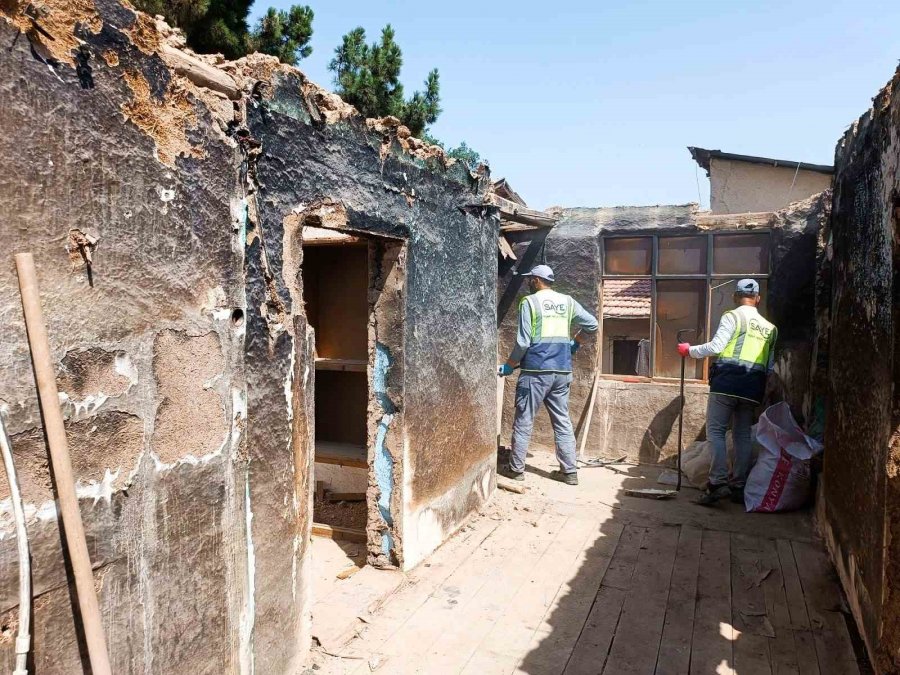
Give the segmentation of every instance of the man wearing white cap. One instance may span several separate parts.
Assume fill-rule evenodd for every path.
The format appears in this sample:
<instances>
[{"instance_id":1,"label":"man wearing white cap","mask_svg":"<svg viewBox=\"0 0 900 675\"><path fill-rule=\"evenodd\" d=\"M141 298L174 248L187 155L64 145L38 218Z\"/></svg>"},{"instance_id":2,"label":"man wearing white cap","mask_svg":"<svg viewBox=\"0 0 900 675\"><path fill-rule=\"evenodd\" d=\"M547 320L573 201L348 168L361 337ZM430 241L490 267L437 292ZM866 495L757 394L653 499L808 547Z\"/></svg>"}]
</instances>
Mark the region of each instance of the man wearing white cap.
<instances>
[{"instance_id":1,"label":"man wearing white cap","mask_svg":"<svg viewBox=\"0 0 900 675\"><path fill-rule=\"evenodd\" d=\"M710 505L723 498L730 496L734 502L743 503L743 490L750 468L752 446L751 433L754 411L764 398L767 377L774 367L774 347L777 337L777 328L759 314L760 290L759 283L751 278L738 281L734 298L736 308L724 313L716 333L710 343L694 346L684 343L677 345L680 355L699 359L711 356L719 356L710 371L710 392L707 413L707 436L712 446L713 456L709 474L709 485L698 501L702 505ZM732 426L735 456L731 477L728 472L725 435L730 422Z\"/></svg>"},{"instance_id":2,"label":"man wearing white cap","mask_svg":"<svg viewBox=\"0 0 900 675\"><path fill-rule=\"evenodd\" d=\"M516 344L507 362L499 367L498 375L507 376L520 366L521 370L516 389L511 455L508 466L501 470L501 475L517 480L524 480L525 461L536 414L542 404L547 408L554 432L557 459L561 469L552 473L553 478L569 485L577 485L576 441L568 410L569 391L572 380L572 356L583 341L583 333L595 333L598 328L598 321L570 296L551 290L555 275L548 265L538 265L526 274L532 294L523 298L519 306L519 318ZM572 339L570 334L572 322L583 330Z\"/></svg>"}]
</instances>

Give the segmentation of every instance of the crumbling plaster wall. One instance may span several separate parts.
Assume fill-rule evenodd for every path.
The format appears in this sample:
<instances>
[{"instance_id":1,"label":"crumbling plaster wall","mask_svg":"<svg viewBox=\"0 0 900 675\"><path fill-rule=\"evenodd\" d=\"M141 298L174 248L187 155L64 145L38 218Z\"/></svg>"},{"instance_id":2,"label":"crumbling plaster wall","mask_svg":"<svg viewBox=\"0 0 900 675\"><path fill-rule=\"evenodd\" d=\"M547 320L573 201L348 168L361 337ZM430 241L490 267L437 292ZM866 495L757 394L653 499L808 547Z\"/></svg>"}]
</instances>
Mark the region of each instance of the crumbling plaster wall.
<instances>
[{"instance_id":1,"label":"crumbling plaster wall","mask_svg":"<svg viewBox=\"0 0 900 675\"><path fill-rule=\"evenodd\" d=\"M753 212L769 212L786 208L791 202L802 201L831 187L832 175L788 166L776 166L717 158L712 158L710 162L710 208L713 214L733 214Z\"/></svg>"},{"instance_id":2,"label":"crumbling plaster wall","mask_svg":"<svg viewBox=\"0 0 900 675\"><path fill-rule=\"evenodd\" d=\"M712 229L748 229L767 228L772 231L772 273L768 297L770 318L780 327L778 370L787 385L786 392L772 391L772 402L786 397L800 416L807 380L810 347L814 326L814 287L817 234L826 217L827 199L820 195L759 219L700 218L694 205L563 209L559 221L549 234L540 230L507 234L519 259L515 266L524 270L544 261L555 270L557 290L571 295L596 317L599 313L600 239L605 234L684 234ZM632 462L657 463L672 457L677 452L678 384L665 382L629 382L601 377L585 450L587 457L625 458ZM521 280L512 276L513 263L500 262L500 359L505 359L514 344L517 299L527 292ZM575 425L586 415L597 356L593 342L576 353L570 400L570 414ZM704 438L708 385L688 384L685 391L684 444ZM537 447L553 449L553 434L546 414L539 414L532 440ZM515 382L512 378L505 390L502 439L509 440L513 415Z\"/></svg>"},{"instance_id":3,"label":"crumbling plaster wall","mask_svg":"<svg viewBox=\"0 0 900 675\"><path fill-rule=\"evenodd\" d=\"M268 90L248 112L250 134L262 148L254 163L254 176L259 188L256 204L261 249L265 249L270 279L269 302L277 302L289 313L298 314L301 297L283 268L297 250L282 245L295 214L330 208L341 217L322 216L313 224L403 243L403 322L393 340L400 350L383 349L370 385L378 395L377 376L384 379L382 430L374 430L379 444L390 453L391 481L379 484L377 475L370 478L370 496L390 488L392 509L387 556L406 569L413 566L450 535L493 490L495 397L495 261L497 222L490 210L480 206L488 177L472 174L463 166L434 158L413 157L402 149L408 134L391 119L380 122L330 116L319 101L303 95L303 76L283 71L272 75ZM370 561L380 550L370 542Z\"/></svg>"},{"instance_id":4,"label":"crumbling plaster wall","mask_svg":"<svg viewBox=\"0 0 900 675\"><path fill-rule=\"evenodd\" d=\"M900 447L897 430L900 419L896 325L898 313L897 275L900 187L900 71L873 100L873 108L852 125L836 147L836 168L831 227L826 234L823 281L830 289L828 309L820 312L820 330L830 332L823 344L828 364L825 439L824 476L819 507L819 523L828 543L856 619L878 671L887 673L900 671Z\"/></svg>"},{"instance_id":5,"label":"crumbling plaster wall","mask_svg":"<svg viewBox=\"0 0 900 675\"><path fill-rule=\"evenodd\" d=\"M6 222L0 233L6 258L0 262L0 312L7 332L0 346L0 403L8 422L25 493L35 581L34 668L37 673L78 673L87 668L66 576L13 264L12 253L29 250L35 255L78 488L114 672L291 672L305 660L309 646L308 541L311 506L308 487L312 375L270 371L268 354L305 364L311 344L301 319L290 327L300 338L276 340L257 303L267 279L247 230L248 146L238 141L244 101L233 102L177 75L157 55L162 39L151 19L110 0L77 3L47 2L37 16L40 31L17 2L0 3L0 153L5 169L0 178L0 201ZM12 670L18 580L10 502L0 493L0 669ZM73 229L98 237L90 271L74 243Z\"/></svg>"}]
</instances>

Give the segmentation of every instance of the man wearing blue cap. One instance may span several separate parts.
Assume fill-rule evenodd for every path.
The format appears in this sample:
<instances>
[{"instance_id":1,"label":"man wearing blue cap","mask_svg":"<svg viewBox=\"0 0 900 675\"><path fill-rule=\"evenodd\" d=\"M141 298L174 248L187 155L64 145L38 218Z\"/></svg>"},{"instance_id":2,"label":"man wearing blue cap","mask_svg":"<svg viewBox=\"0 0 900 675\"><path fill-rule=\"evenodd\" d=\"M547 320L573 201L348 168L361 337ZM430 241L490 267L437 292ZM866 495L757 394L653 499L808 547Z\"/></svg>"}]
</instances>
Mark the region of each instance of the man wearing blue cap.
<instances>
[{"instance_id":1,"label":"man wearing blue cap","mask_svg":"<svg viewBox=\"0 0 900 675\"><path fill-rule=\"evenodd\" d=\"M519 317L516 345L507 361L497 369L500 376L509 376L517 366L521 366L515 397L515 416L512 435L512 450L508 466L500 470L501 475L517 480L524 480L525 462L536 415L542 403L547 408L554 432L556 451L561 470L553 472L552 477L569 485L577 485L576 441L568 410L569 391L572 380L572 356L583 341L582 332L571 339L571 324L576 323L584 333L595 333L598 328L598 321L571 297L552 290L555 275L548 265L539 265L523 276L528 277L531 294L523 298L519 306Z\"/></svg>"},{"instance_id":2,"label":"man wearing blue cap","mask_svg":"<svg viewBox=\"0 0 900 675\"><path fill-rule=\"evenodd\" d=\"M697 359L713 356L719 356L710 371L710 391L707 414L707 436L712 446L713 454L707 489L697 502L702 505L710 505L729 495L736 503L743 503L743 490L750 468L752 447L751 429L755 407L763 402L767 378L774 365L774 347L778 330L759 313L760 289L758 282L752 279L738 280L734 297L736 308L724 313L716 333L710 343L694 346L684 343L678 345L679 354ZM732 424L735 458L731 475L729 478L725 435L730 422Z\"/></svg>"}]
</instances>

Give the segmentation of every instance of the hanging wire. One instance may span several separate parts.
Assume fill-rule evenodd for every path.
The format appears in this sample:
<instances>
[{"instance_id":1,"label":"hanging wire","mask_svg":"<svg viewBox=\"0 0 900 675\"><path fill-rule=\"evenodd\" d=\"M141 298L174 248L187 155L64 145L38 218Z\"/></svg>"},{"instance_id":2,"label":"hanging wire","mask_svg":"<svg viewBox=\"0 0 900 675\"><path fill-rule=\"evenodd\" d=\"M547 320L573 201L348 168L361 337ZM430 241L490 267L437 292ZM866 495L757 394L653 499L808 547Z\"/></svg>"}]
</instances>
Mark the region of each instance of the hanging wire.
<instances>
[{"instance_id":1,"label":"hanging wire","mask_svg":"<svg viewBox=\"0 0 900 675\"><path fill-rule=\"evenodd\" d=\"M695 178L698 194L698 205L701 210L703 208L701 191L699 183L699 168L697 164L695 164Z\"/></svg>"},{"instance_id":2,"label":"hanging wire","mask_svg":"<svg viewBox=\"0 0 900 675\"><path fill-rule=\"evenodd\" d=\"M789 191L787 197L787 204L790 204L792 202L790 200L800 168L801 162L798 162Z\"/></svg>"}]
</instances>

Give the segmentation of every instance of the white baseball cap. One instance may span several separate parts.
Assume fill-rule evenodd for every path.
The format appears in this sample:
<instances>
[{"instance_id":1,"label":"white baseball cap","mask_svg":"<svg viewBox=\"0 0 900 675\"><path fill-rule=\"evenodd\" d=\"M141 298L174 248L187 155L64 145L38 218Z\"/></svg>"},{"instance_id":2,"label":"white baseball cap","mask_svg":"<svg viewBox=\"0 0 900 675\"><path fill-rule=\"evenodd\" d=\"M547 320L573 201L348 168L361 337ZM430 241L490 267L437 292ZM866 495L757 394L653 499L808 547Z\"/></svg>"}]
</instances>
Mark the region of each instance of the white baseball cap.
<instances>
[{"instance_id":1,"label":"white baseball cap","mask_svg":"<svg viewBox=\"0 0 900 675\"><path fill-rule=\"evenodd\" d=\"M530 272L518 275L518 276L529 277L537 277L552 282L554 281L554 274L552 269L549 266L541 264L543 265L538 265L532 268Z\"/></svg>"},{"instance_id":2,"label":"white baseball cap","mask_svg":"<svg viewBox=\"0 0 900 675\"><path fill-rule=\"evenodd\" d=\"M738 293L750 295L753 294L759 294L760 290L759 283L753 279L743 279L737 282L736 289Z\"/></svg>"}]
</instances>

